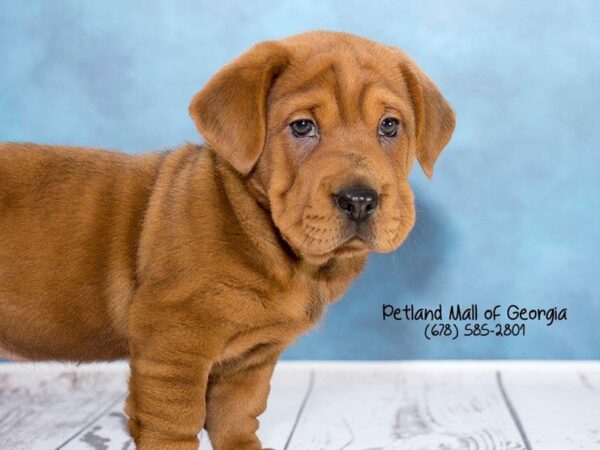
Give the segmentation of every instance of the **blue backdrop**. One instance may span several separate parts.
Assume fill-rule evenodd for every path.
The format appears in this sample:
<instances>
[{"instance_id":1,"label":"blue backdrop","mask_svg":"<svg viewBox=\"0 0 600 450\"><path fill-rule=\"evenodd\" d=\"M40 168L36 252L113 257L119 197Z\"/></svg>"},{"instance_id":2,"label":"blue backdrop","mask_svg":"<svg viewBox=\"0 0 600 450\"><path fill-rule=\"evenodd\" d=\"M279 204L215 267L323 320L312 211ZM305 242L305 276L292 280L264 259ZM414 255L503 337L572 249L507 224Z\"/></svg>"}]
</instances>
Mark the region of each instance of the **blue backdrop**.
<instances>
[{"instance_id":1,"label":"blue backdrop","mask_svg":"<svg viewBox=\"0 0 600 450\"><path fill-rule=\"evenodd\" d=\"M0 1L0 140L111 147L136 153L200 140L186 111L193 93L222 65L254 43L312 29L344 30L404 48L434 79L457 112L458 124L455 136L438 163L433 181L429 183L416 166L412 178L419 206L417 226L406 245L394 254L373 256L365 273L340 302L330 309L320 329L301 339L287 354L287 358L600 358L600 296L598 292L600 231L600 3L591 1L556 2L500 1L321 2L317 0L272 2L130 1ZM457 304L486 306L515 304L531 307L568 307L568 319L550 326L528 322L526 337L488 337L426 340L423 336L424 323L381 321L381 303L422 307Z\"/></svg>"}]
</instances>

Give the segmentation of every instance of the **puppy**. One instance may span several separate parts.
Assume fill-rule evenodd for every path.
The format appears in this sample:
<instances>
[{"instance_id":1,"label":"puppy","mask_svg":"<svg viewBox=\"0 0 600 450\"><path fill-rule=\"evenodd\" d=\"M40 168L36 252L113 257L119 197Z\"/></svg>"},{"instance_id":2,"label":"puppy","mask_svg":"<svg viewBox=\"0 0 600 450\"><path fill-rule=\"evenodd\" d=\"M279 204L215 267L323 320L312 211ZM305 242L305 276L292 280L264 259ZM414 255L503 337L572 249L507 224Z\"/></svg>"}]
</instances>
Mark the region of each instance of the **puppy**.
<instances>
[{"instance_id":1,"label":"puppy","mask_svg":"<svg viewBox=\"0 0 600 450\"><path fill-rule=\"evenodd\" d=\"M205 426L215 449L260 449L257 417L265 410L271 374L281 352L318 321L326 307L338 299L364 266L368 252L391 252L403 243L415 221L414 201L407 177L416 158L429 178L438 157L456 126L453 112L431 80L402 52L350 34L327 32L313 32L257 45L218 72L192 100L189 111L207 145L187 145L172 151L135 155L91 149L10 143L0 145L0 345L11 357L33 360L97 361L130 358L131 375L126 409L129 429L139 449L197 449L199 429Z\"/></svg>"}]
</instances>

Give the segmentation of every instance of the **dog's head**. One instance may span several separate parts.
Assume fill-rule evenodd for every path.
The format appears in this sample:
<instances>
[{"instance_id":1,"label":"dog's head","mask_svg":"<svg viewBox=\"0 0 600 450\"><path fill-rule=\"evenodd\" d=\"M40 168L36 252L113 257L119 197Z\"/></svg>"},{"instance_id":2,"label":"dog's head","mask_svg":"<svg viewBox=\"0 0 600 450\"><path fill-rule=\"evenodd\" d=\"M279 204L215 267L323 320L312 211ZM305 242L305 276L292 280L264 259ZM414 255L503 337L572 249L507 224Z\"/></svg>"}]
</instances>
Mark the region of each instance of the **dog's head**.
<instances>
[{"instance_id":1,"label":"dog's head","mask_svg":"<svg viewBox=\"0 0 600 450\"><path fill-rule=\"evenodd\" d=\"M451 136L455 123L453 112L432 81L402 52L350 34L327 32L312 32L277 41L265 42L257 45L218 72L194 98L190 107L191 116L211 149L227 161L254 185L266 200L276 227L295 252L310 261L323 262L335 256L344 257L371 251L388 252L400 246L414 225L415 217L413 194L408 182L408 175L416 157L427 176L431 177L434 163Z\"/></svg>"}]
</instances>

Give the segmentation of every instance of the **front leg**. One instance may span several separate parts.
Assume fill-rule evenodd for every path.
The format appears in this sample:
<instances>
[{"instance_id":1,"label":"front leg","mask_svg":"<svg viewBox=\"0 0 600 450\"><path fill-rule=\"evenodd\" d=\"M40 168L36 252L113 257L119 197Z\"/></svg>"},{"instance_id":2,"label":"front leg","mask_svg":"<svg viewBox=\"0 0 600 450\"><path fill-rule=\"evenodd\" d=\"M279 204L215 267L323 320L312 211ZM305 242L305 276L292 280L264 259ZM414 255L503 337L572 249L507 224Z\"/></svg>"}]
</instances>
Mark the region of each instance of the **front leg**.
<instances>
[{"instance_id":1,"label":"front leg","mask_svg":"<svg viewBox=\"0 0 600 450\"><path fill-rule=\"evenodd\" d=\"M199 444L197 435L204 424L206 407L205 403L207 382L213 363L219 353L224 337L214 329L223 331L225 327L203 327L184 309L180 312L170 308L157 312L145 307L142 314L132 321L130 344L131 349L130 362L131 374L129 395L126 406L126 411L129 417L129 430L139 450L159 449L196 450Z\"/></svg>"},{"instance_id":2,"label":"front leg","mask_svg":"<svg viewBox=\"0 0 600 450\"><path fill-rule=\"evenodd\" d=\"M132 354L130 364L131 370L130 391L126 409L129 416L129 429L138 449L185 449L196 450L199 444L197 436L204 423L205 417L205 395L208 376L212 362L194 349L173 348L162 350L150 345L142 351L138 350Z\"/></svg>"},{"instance_id":3,"label":"front leg","mask_svg":"<svg viewBox=\"0 0 600 450\"><path fill-rule=\"evenodd\" d=\"M229 370L217 371L212 375L208 386L206 427L214 450L258 450L262 449L261 443L256 434L259 424L257 417L266 409L267 399L270 389L270 380L280 352L276 351L257 360L246 361L242 368Z\"/></svg>"}]
</instances>

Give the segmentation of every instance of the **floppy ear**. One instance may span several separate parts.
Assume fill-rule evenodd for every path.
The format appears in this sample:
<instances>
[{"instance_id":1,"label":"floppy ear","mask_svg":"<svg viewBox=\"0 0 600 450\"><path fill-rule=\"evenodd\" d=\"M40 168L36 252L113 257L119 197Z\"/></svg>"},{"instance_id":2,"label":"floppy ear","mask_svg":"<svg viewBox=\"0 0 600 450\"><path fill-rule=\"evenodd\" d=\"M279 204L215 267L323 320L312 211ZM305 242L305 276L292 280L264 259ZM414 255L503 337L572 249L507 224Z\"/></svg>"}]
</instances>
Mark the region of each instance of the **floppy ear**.
<instances>
[{"instance_id":1,"label":"floppy ear","mask_svg":"<svg viewBox=\"0 0 600 450\"><path fill-rule=\"evenodd\" d=\"M210 148L227 161L244 176L251 171L262 152L266 135L267 103L268 93L274 79L285 67L289 61L288 51L276 42L268 41L255 46L225 66L209 80L205 87L194 96L189 108L189 112L199 131L206 140Z\"/></svg>"},{"instance_id":2,"label":"floppy ear","mask_svg":"<svg viewBox=\"0 0 600 450\"><path fill-rule=\"evenodd\" d=\"M433 166L441 152L450 140L455 127L455 115L451 107L441 94L436 86L428 76L412 61L405 57L406 61L402 63L401 70L410 93L415 113L416 127L416 138L417 144L416 153L417 159L427 177L431 178L433 174Z\"/></svg>"}]
</instances>

